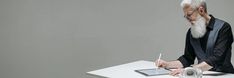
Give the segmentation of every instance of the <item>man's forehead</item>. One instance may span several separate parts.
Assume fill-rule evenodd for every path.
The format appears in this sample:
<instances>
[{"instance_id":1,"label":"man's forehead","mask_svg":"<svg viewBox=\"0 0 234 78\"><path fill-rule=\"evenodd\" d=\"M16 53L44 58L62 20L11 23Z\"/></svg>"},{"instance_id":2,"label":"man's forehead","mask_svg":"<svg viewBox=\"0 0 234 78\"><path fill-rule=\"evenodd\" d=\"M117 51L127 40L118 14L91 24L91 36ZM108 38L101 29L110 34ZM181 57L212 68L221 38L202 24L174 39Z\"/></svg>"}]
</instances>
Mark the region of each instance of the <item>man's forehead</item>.
<instances>
[{"instance_id":1,"label":"man's forehead","mask_svg":"<svg viewBox=\"0 0 234 78\"><path fill-rule=\"evenodd\" d=\"M193 10L192 6L188 4L185 4L185 6L183 8L184 11L189 11Z\"/></svg>"}]
</instances>

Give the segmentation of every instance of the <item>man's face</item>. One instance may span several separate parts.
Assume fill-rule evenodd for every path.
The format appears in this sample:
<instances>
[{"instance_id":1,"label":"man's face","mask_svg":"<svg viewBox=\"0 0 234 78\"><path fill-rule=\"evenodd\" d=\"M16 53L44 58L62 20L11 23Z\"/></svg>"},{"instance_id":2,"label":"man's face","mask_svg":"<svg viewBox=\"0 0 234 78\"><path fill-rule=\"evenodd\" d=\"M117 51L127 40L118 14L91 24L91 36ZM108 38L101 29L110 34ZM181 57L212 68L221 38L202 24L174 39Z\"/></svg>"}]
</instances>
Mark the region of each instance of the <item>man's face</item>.
<instances>
[{"instance_id":1,"label":"man's face","mask_svg":"<svg viewBox=\"0 0 234 78\"><path fill-rule=\"evenodd\" d=\"M184 13L184 17L193 25L195 22L199 13L198 14L197 9L193 9L193 8L189 6L185 6L183 9Z\"/></svg>"},{"instance_id":2,"label":"man's face","mask_svg":"<svg viewBox=\"0 0 234 78\"><path fill-rule=\"evenodd\" d=\"M185 6L183 9L184 13L184 17L187 19L190 24L191 29L191 33L194 38L200 38L204 36L206 32L206 22L205 18L200 15L198 11L198 9L194 9L189 6Z\"/></svg>"}]
</instances>

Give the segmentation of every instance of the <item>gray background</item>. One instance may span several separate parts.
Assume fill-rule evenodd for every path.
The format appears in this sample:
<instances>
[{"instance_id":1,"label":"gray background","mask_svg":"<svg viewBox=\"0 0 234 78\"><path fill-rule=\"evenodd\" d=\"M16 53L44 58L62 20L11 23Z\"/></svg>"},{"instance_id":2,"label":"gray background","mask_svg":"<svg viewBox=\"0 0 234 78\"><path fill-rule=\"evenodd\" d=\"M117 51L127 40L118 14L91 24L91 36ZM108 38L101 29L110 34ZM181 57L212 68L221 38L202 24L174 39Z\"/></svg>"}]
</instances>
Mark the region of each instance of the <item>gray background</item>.
<instances>
[{"instance_id":1,"label":"gray background","mask_svg":"<svg viewBox=\"0 0 234 78\"><path fill-rule=\"evenodd\" d=\"M190 27L186 26L186 21L183 17L182 10L180 6L180 0L0 0L0 78L91 78L91 76L86 75L85 72L130 62L141 60L146 60L153 61L157 58L159 53L163 53L162 59L171 60L176 59L183 53L186 31ZM215 16L228 22L234 27L234 11L233 6L234 0L207 0L208 4L208 11Z\"/></svg>"}]
</instances>

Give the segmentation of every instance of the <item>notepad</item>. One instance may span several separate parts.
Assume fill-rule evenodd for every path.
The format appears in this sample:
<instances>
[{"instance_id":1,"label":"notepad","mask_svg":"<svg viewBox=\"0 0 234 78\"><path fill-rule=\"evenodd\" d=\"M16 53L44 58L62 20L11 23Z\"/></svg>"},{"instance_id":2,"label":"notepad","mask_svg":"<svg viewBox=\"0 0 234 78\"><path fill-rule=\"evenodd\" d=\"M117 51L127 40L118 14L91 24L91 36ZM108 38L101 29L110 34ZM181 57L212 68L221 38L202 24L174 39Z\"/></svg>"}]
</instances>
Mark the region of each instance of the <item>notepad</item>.
<instances>
[{"instance_id":1,"label":"notepad","mask_svg":"<svg viewBox=\"0 0 234 78\"><path fill-rule=\"evenodd\" d=\"M135 70L135 72L137 72L146 76L153 76L162 75L166 75L170 73L170 70L162 68L156 69L157 68L154 68L150 69L143 69Z\"/></svg>"}]
</instances>

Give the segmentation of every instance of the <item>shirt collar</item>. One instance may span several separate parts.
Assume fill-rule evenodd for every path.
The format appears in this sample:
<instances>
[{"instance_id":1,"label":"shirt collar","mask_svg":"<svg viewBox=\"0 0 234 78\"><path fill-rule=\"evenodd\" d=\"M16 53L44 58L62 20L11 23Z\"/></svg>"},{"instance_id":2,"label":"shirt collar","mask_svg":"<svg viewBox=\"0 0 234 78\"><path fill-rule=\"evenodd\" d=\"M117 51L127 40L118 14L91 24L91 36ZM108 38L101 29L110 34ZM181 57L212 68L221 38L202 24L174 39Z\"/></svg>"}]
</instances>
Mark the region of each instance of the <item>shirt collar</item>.
<instances>
[{"instance_id":1,"label":"shirt collar","mask_svg":"<svg viewBox=\"0 0 234 78\"><path fill-rule=\"evenodd\" d=\"M209 15L211 18L208 24L207 29L208 29L212 30L215 22L215 18L211 15Z\"/></svg>"}]
</instances>

